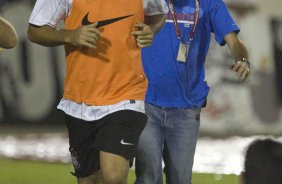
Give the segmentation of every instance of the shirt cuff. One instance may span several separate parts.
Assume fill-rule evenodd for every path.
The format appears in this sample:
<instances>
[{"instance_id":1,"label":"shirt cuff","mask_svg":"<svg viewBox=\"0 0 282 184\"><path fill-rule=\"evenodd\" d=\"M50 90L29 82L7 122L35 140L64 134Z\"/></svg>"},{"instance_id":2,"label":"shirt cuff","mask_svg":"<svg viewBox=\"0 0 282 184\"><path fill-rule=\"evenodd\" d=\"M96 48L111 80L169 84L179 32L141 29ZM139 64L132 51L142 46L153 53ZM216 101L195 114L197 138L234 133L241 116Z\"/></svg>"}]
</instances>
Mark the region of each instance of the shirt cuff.
<instances>
[{"instance_id":1,"label":"shirt cuff","mask_svg":"<svg viewBox=\"0 0 282 184\"><path fill-rule=\"evenodd\" d=\"M156 7L148 7L145 12L146 17L147 16L151 16L161 14L167 14L168 12L168 8L166 4L161 4L163 5L160 5Z\"/></svg>"}]
</instances>

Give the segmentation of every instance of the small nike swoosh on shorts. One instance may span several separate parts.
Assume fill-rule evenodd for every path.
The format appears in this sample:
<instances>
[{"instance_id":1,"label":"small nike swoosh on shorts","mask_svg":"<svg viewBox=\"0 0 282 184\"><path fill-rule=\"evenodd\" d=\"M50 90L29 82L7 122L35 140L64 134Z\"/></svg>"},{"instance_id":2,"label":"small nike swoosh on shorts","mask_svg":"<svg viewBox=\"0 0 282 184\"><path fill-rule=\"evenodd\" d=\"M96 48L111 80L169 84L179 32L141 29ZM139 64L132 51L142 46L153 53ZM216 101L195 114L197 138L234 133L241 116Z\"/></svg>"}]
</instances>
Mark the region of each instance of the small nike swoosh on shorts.
<instances>
[{"instance_id":1,"label":"small nike swoosh on shorts","mask_svg":"<svg viewBox=\"0 0 282 184\"><path fill-rule=\"evenodd\" d=\"M133 143L129 143L124 141L124 139L122 139L120 143L123 145L135 145Z\"/></svg>"}]
</instances>

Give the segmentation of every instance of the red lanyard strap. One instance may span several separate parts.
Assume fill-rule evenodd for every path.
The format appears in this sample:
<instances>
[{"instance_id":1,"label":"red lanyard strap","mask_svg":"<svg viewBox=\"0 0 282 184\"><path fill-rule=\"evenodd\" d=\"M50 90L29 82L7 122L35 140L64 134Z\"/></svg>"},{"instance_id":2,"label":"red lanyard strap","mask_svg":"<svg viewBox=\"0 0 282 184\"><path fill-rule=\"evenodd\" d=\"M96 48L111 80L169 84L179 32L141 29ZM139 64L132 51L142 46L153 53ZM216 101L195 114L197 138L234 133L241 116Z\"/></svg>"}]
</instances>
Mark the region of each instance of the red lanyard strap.
<instances>
[{"instance_id":1,"label":"red lanyard strap","mask_svg":"<svg viewBox=\"0 0 282 184\"><path fill-rule=\"evenodd\" d=\"M176 31L176 35L178 39L184 43L183 37L181 33L181 30L180 30L177 18L174 7L172 0L168 0L169 4L169 8L172 15L173 20ZM195 0L196 8L196 10L194 18L194 23L191 31L189 37L189 45L190 43L194 38L195 36L196 27L198 23L199 17L199 11L200 9L199 0Z\"/></svg>"}]
</instances>

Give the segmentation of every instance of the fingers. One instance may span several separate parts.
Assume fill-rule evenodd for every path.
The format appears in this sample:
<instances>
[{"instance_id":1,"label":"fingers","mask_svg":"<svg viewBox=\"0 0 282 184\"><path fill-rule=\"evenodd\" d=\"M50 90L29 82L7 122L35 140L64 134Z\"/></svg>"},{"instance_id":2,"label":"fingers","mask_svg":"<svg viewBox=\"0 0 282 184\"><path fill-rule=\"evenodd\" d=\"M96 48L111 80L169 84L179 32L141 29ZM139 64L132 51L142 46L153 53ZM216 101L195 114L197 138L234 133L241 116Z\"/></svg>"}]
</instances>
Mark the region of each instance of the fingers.
<instances>
[{"instance_id":1,"label":"fingers","mask_svg":"<svg viewBox=\"0 0 282 184\"><path fill-rule=\"evenodd\" d=\"M134 26L136 30L131 33L132 35L136 36L140 36L153 34L153 32L150 26L143 23L136 23L138 24L134 24L136 25Z\"/></svg>"},{"instance_id":2,"label":"fingers","mask_svg":"<svg viewBox=\"0 0 282 184\"><path fill-rule=\"evenodd\" d=\"M151 45L152 41L153 40L137 40L137 45L141 48L147 47Z\"/></svg>"},{"instance_id":3,"label":"fingers","mask_svg":"<svg viewBox=\"0 0 282 184\"><path fill-rule=\"evenodd\" d=\"M137 25L136 23L134 27L138 30L143 30L145 26L148 26L146 24L142 23L137 23Z\"/></svg>"},{"instance_id":4,"label":"fingers","mask_svg":"<svg viewBox=\"0 0 282 184\"><path fill-rule=\"evenodd\" d=\"M91 33L94 33L97 37L101 37L101 31L100 30L96 28L98 24L97 21L96 23L88 25L85 26L85 30Z\"/></svg>"},{"instance_id":5,"label":"fingers","mask_svg":"<svg viewBox=\"0 0 282 184\"><path fill-rule=\"evenodd\" d=\"M98 39L96 38L98 37L86 35L82 35L79 40L78 45L78 46L82 46L92 48L96 48L96 43Z\"/></svg>"},{"instance_id":6,"label":"fingers","mask_svg":"<svg viewBox=\"0 0 282 184\"><path fill-rule=\"evenodd\" d=\"M74 42L73 45L78 46L82 46L92 48L96 48L96 44L99 39L101 36L101 31L96 28L98 24L99 23L95 23L93 24L82 26L76 31L77 37Z\"/></svg>"},{"instance_id":7,"label":"fingers","mask_svg":"<svg viewBox=\"0 0 282 184\"><path fill-rule=\"evenodd\" d=\"M98 22L95 22L95 23L88 25L91 26L92 26L96 28L98 26Z\"/></svg>"},{"instance_id":8,"label":"fingers","mask_svg":"<svg viewBox=\"0 0 282 184\"><path fill-rule=\"evenodd\" d=\"M136 40L137 41L137 45L142 48L149 46L152 44L153 36L151 35L148 35L144 36L138 36Z\"/></svg>"},{"instance_id":9,"label":"fingers","mask_svg":"<svg viewBox=\"0 0 282 184\"><path fill-rule=\"evenodd\" d=\"M85 41L90 41L94 40L97 41L101 36L102 35L91 32L87 32L83 35L81 36L85 39L88 39Z\"/></svg>"},{"instance_id":10,"label":"fingers","mask_svg":"<svg viewBox=\"0 0 282 184\"><path fill-rule=\"evenodd\" d=\"M136 30L131 33L131 34L135 36L139 36L144 35L144 31L143 33L145 25L146 24L140 23L136 23L138 24L134 24L136 25L134 26Z\"/></svg>"},{"instance_id":11,"label":"fingers","mask_svg":"<svg viewBox=\"0 0 282 184\"><path fill-rule=\"evenodd\" d=\"M100 38L101 37L101 33L99 29L98 31L97 27L96 29L97 23L93 23L95 24L88 25L82 28L83 30L82 34L88 36L88 37L92 37L96 39L96 40Z\"/></svg>"},{"instance_id":12,"label":"fingers","mask_svg":"<svg viewBox=\"0 0 282 184\"><path fill-rule=\"evenodd\" d=\"M137 35L136 42L137 40L137 45L142 48L146 47L151 45L153 39L153 35L151 34L148 35L138 36Z\"/></svg>"},{"instance_id":13,"label":"fingers","mask_svg":"<svg viewBox=\"0 0 282 184\"><path fill-rule=\"evenodd\" d=\"M153 34L146 34L144 35L139 35L138 34L137 39L143 40L148 39L152 39L153 38Z\"/></svg>"},{"instance_id":14,"label":"fingers","mask_svg":"<svg viewBox=\"0 0 282 184\"><path fill-rule=\"evenodd\" d=\"M234 65L232 65L230 69L234 71L239 78L239 79L243 81L246 80L249 75L250 75L251 71L250 65L245 62L241 61L237 61Z\"/></svg>"},{"instance_id":15,"label":"fingers","mask_svg":"<svg viewBox=\"0 0 282 184\"><path fill-rule=\"evenodd\" d=\"M249 75L250 75L251 71L249 70L250 71L246 70L244 72L243 70L241 77L240 75L240 79L243 81L246 80Z\"/></svg>"},{"instance_id":16,"label":"fingers","mask_svg":"<svg viewBox=\"0 0 282 184\"><path fill-rule=\"evenodd\" d=\"M137 45L142 48L146 47L151 45L154 34L153 36L153 32L150 26L147 25L142 23L139 23L135 25L135 27L136 31L133 31L131 34L134 36L136 36Z\"/></svg>"},{"instance_id":17,"label":"fingers","mask_svg":"<svg viewBox=\"0 0 282 184\"><path fill-rule=\"evenodd\" d=\"M131 34L134 36L140 36L144 35L143 30L139 30L141 31L133 31Z\"/></svg>"},{"instance_id":18,"label":"fingers","mask_svg":"<svg viewBox=\"0 0 282 184\"><path fill-rule=\"evenodd\" d=\"M90 42L86 41L82 40L84 41L81 41L80 46L82 46L95 49L97 48L96 45Z\"/></svg>"},{"instance_id":19,"label":"fingers","mask_svg":"<svg viewBox=\"0 0 282 184\"><path fill-rule=\"evenodd\" d=\"M92 45L91 49L92 48L96 48L96 44L98 40L98 38L96 37L86 37L84 40L88 43Z\"/></svg>"}]
</instances>

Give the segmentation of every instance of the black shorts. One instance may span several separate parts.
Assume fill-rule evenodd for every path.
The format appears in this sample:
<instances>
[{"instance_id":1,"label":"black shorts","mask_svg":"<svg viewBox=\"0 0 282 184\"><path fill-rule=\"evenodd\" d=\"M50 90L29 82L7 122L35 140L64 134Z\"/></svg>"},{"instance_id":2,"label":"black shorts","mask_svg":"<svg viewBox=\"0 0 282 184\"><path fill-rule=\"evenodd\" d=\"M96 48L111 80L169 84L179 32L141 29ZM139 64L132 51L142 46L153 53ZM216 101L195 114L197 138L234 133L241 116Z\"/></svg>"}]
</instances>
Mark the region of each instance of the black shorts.
<instances>
[{"instance_id":1,"label":"black shorts","mask_svg":"<svg viewBox=\"0 0 282 184\"><path fill-rule=\"evenodd\" d=\"M145 126L147 119L146 115L142 113L136 111L128 110L123 110L108 115L103 118L99 120L93 121L86 121L82 120L66 115L66 122L68 130L69 136L70 151L75 172L74 175L78 177L86 177L90 175L96 171L100 169L100 164L99 155L100 151L108 152L119 155L131 161L135 156L138 141L141 133Z\"/></svg>"}]
</instances>

